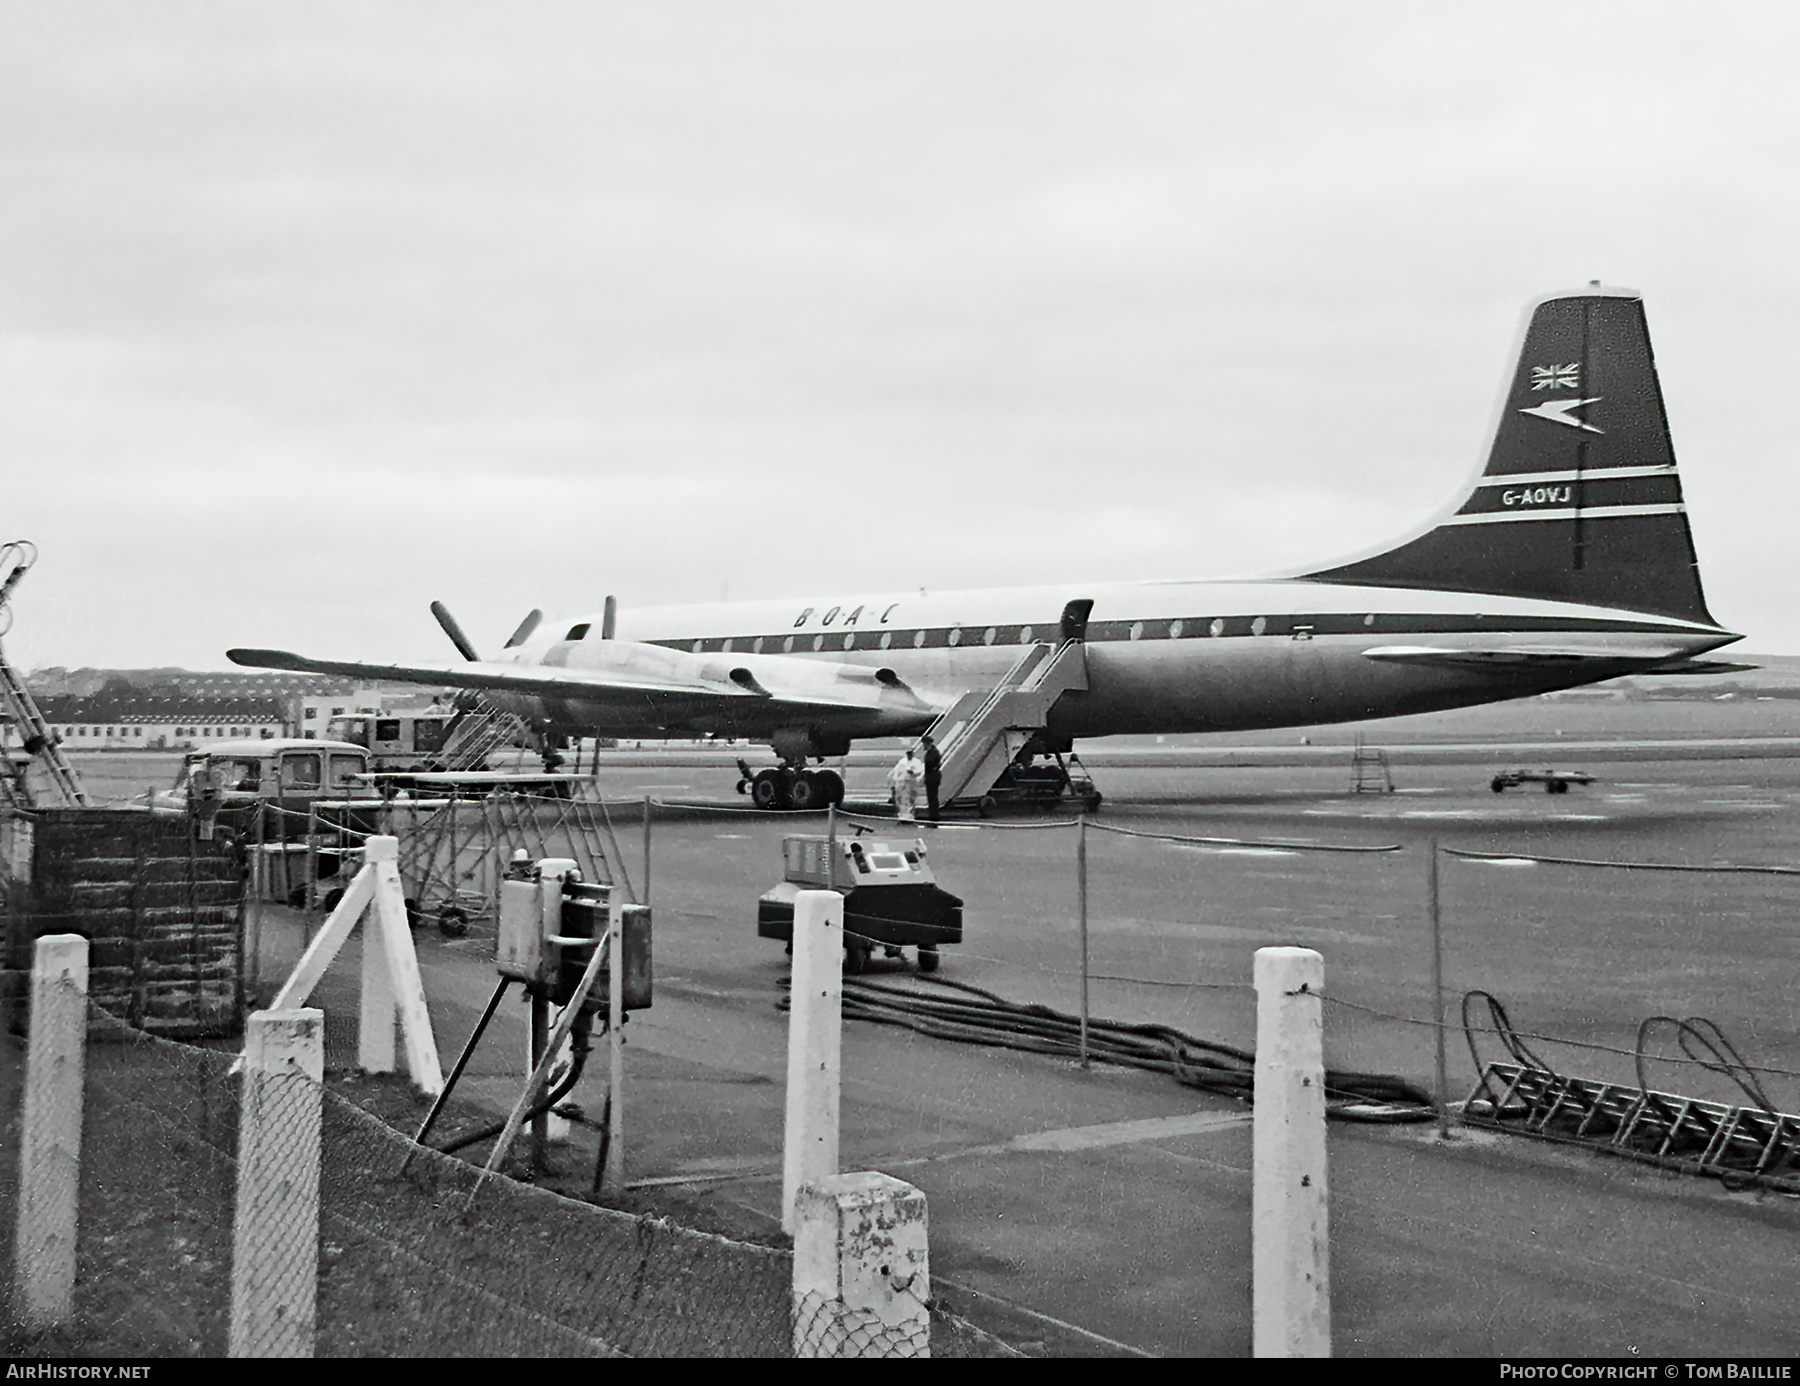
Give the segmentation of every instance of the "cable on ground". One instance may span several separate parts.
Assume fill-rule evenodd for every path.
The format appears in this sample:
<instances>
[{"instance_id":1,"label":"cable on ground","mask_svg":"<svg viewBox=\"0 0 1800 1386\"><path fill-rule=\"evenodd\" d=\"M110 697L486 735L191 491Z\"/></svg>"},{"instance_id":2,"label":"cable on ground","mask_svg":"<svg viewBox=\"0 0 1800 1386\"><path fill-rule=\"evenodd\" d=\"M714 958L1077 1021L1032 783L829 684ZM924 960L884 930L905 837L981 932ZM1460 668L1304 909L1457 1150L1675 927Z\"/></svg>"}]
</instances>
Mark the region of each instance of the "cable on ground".
<instances>
[{"instance_id":1,"label":"cable on ground","mask_svg":"<svg viewBox=\"0 0 1800 1386\"><path fill-rule=\"evenodd\" d=\"M937 978L919 981L931 991L843 979L843 1017L906 1028L931 1037L1068 1058L1080 1057L1081 1018L1038 1004L1016 1004L974 985ZM1254 1053L1202 1039L1160 1024L1134 1024L1090 1018L1087 1025L1087 1052L1091 1060L1167 1074L1188 1087L1251 1103L1254 1089ZM1325 1076L1326 1114L1336 1119L1380 1123L1421 1122L1434 1118L1431 1095L1398 1077L1328 1070Z\"/></svg>"}]
</instances>

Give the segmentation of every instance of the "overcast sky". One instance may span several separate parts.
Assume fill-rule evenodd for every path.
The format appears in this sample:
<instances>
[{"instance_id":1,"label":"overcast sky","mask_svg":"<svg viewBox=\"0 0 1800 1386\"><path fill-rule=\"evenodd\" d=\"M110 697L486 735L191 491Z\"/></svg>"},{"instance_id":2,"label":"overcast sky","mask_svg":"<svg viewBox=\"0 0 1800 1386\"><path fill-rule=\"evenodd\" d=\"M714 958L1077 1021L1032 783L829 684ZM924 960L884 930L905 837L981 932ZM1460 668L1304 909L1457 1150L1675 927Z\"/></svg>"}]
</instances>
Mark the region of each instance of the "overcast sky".
<instances>
[{"instance_id":1,"label":"overcast sky","mask_svg":"<svg viewBox=\"0 0 1800 1386\"><path fill-rule=\"evenodd\" d=\"M1595 278L1644 291L1710 607L1754 652L1800 653L1796 569L1800 155L1800 9L1780 5L1011 3L206 4L0 0L0 445L5 457L4 534L40 544L5 644L16 664L220 667L238 643L380 660L451 657L426 607L442 597L490 652L534 604L556 615L621 604L1065 581L1246 575L1341 556L1398 535L1450 500L1483 452L1526 302Z\"/></svg>"}]
</instances>

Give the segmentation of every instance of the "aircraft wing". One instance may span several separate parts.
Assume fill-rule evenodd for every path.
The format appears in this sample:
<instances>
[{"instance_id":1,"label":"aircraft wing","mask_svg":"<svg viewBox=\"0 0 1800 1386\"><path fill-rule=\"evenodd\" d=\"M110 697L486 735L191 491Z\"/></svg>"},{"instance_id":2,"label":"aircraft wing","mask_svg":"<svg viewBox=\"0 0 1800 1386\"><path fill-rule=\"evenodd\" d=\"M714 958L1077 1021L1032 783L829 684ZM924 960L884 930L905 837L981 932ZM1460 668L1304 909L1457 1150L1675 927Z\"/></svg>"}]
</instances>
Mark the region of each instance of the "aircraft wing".
<instances>
[{"instance_id":1,"label":"aircraft wing","mask_svg":"<svg viewBox=\"0 0 1800 1386\"><path fill-rule=\"evenodd\" d=\"M837 671L837 667L773 656L705 659L656 650L662 668L575 668L480 661L402 665L314 659L287 651L264 649L231 649L226 654L232 662L249 667L327 674L376 681L406 682L594 702L643 699L676 700L687 706L699 703L777 706L796 713L892 708L895 693L924 707L908 687L889 672L850 666L823 685L819 676ZM770 660L805 667L808 688L768 687Z\"/></svg>"}]
</instances>

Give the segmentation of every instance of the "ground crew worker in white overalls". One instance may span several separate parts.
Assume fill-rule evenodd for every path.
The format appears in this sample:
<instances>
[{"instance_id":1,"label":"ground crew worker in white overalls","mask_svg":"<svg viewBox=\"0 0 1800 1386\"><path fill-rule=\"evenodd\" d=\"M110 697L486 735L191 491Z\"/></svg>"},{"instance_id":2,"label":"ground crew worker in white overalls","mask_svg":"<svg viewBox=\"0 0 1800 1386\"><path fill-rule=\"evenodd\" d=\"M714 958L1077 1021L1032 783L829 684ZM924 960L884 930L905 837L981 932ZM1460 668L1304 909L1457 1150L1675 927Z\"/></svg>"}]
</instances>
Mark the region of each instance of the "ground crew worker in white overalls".
<instances>
[{"instance_id":1,"label":"ground crew worker in white overalls","mask_svg":"<svg viewBox=\"0 0 1800 1386\"><path fill-rule=\"evenodd\" d=\"M915 810L924 775L923 765L915 757L910 745L886 777L892 792L899 822L915 823Z\"/></svg>"}]
</instances>

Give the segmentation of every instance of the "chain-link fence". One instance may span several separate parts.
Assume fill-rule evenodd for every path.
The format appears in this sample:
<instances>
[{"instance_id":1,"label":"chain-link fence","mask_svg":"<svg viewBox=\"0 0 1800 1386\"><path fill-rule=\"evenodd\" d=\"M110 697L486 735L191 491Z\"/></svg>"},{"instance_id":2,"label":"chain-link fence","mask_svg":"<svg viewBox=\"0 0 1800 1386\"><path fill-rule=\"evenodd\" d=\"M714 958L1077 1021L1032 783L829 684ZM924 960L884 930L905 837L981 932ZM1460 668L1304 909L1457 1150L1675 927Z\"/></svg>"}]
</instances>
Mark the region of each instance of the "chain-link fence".
<instances>
[{"instance_id":1,"label":"chain-link fence","mask_svg":"<svg viewBox=\"0 0 1800 1386\"><path fill-rule=\"evenodd\" d=\"M412 1147L409 1137L332 1089L298 1076L263 1090L272 1180L298 1209L316 1178L318 1206L315 1354L322 1356L787 1356L793 1351L792 1254L582 1202L504 1179L487 1179L471 1213L464 1210L480 1170L462 1159ZM224 1356L230 1347L234 1275L277 1303L304 1302L305 1258L291 1256L292 1230L275 1217L234 1236L243 1071L237 1054L157 1039L91 1007L74 1318L37 1334L21 1326L11 1294L3 1341L8 1351L59 1355ZM1004 1345L960 1319L934 1314L936 1355L1011 1355ZM926 1342L875 1342L869 1329L839 1317L835 1350L918 1356ZM16 1134L23 1045L6 1054L4 1089ZM319 1119L321 1158L311 1171L288 1157L308 1144L288 1137ZM9 1215L17 1202L16 1140L8 1140L3 1191ZM244 1349L280 1348L290 1324Z\"/></svg>"},{"instance_id":2,"label":"chain-link fence","mask_svg":"<svg viewBox=\"0 0 1800 1386\"><path fill-rule=\"evenodd\" d=\"M870 1310L849 1308L814 1291L800 1296L793 1305L795 1356L827 1358L916 1358L932 1355L931 1332L911 1323L895 1325Z\"/></svg>"}]
</instances>

